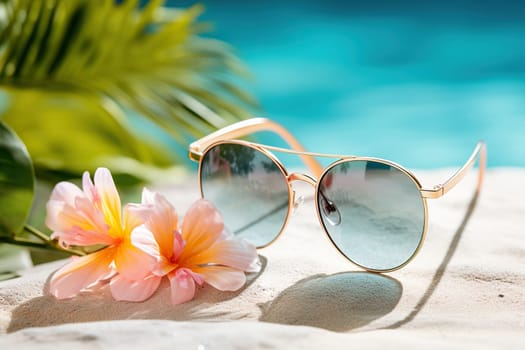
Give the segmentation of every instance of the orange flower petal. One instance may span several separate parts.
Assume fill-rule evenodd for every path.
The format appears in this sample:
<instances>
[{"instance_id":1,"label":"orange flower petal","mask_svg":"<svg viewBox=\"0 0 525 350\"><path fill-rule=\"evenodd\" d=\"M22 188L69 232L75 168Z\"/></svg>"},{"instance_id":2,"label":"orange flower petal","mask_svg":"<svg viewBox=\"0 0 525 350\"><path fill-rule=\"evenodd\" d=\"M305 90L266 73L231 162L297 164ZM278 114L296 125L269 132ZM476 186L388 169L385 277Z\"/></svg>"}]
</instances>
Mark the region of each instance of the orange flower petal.
<instances>
[{"instance_id":1,"label":"orange flower petal","mask_svg":"<svg viewBox=\"0 0 525 350\"><path fill-rule=\"evenodd\" d=\"M182 238L187 243L180 258L181 260L198 254L209 247L220 237L225 225L220 214L211 203L203 199L202 199L195 202L185 215L182 227Z\"/></svg>"},{"instance_id":2,"label":"orange flower petal","mask_svg":"<svg viewBox=\"0 0 525 350\"><path fill-rule=\"evenodd\" d=\"M228 266L243 271L247 270L257 257L256 247L244 240L231 239L229 240L218 241L206 250L198 255L192 256L183 262L184 264L191 267L206 264L214 264Z\"/></svg>"},{"instance_id":3,"label":"orange flower petal","mask_svg":"<svg viewBox=\"0 0 525 350\"><path fill-rule=\"evenodd\" d=\"M107 248L100 251L75 259L57 271L53 276L50 282L50 293L59 299L69 298L73 297L83 290L92 286L103 279L109 278L114 272L110 267L114 253L114 248Z\"/></svg>"},{"instance_id":4,"label":"orange flower petal","mask_svg":"<svg viewBox=\"0 0 525 350\"><path fill-rule=\"evenodd\" d=\"M153 263L150 267L152 273L159 276L164 276L176 268L178 264L174 264L163 255L161 254L159 245L156 240L152 232L146 226L140 226L135 228L131 234L131 244L138 249L152 257Z\"/></svg>"},{"instance_id":5,"label":"orange flower petal","mask_svg":"<svg viewBox=\"0 0 525 350\"><path fill-rule=\"evenodd\" d=\"M116 238L122 238L121 204L119 195L109 170L105 168L98 168L95 173L94 178L94 184L100 197L100 201L101 209L104 215L106 223L110 226L109 234Z\"/></svg>"},{"instance_id":6,"label":"orange flower petal","mask_svg":"<svg viewBox=\"0 0 525 350\"><path fill-rule=\"evenodd\" d=\"M161 254L168 259L171 259L174 253L173 249L174 233L178 226L178 219L177 214L174 208L165 197L158 193L152 192L145 188L144 187L142 198L142 203L150 206L150 210L148 213L148 218L145 224L153 234L160 248Z\"/></svg>"},{"instance_id":7,"label":"orange flower petal","mask_svg":"<svg viewBox=\"0 0 525 350\"><path fill-rule=\"evenodd\" d=\"M70 183L62 182L55 186L51 195L51 198L46 205L47 212L46 219L46 225L54 231L53 238L58 238L60 242L63 246L74 245L80 245L85 246L97 244L105 244L109 245L113 243L113 239L107 234L108 226L104 221L103 214L93 206L93 204L78 187Z\"/></svg>"},{"instance_id":8,"label":"orange flower petal","mask_svg":"<svg viewBox=\"0 0 525 350\"><path fill-rule=\"evenodd\" d=\"M125 233L131 233L133 229L143 224L145 220L142 214L137 212L134 207L135 206L129 204L124 207L123 218L123 229Z\"/></svg>"},{"instance_id":9,"label":"orange flower petal","mask_svg":"<svg viewBox=\"0 0 525 350\"><path fill-rule=\"evenodd\" d=\"M130 241L126 240L126 241L121 242L117 249L114 258L115 267L118 272L126 278L130 280L139 280L143 279L150 274L151 268L155 263L155 259L132 245Z\"/></svg>"}]
</instances>

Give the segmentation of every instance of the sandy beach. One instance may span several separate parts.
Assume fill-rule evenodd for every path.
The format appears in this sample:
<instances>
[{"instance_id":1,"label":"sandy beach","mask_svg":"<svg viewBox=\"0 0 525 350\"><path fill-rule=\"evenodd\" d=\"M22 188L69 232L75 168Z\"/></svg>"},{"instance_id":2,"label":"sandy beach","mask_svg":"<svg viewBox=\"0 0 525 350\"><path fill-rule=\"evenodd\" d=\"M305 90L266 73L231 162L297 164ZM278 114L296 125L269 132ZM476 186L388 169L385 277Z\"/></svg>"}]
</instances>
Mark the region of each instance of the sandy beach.
<instances>
[{"instance_id":1,"label":"sandy beach","mask_svg":"<svg viewBox=\"0 0 525 350\"><path fill-rule=\"evenodd\" d=\"M0 282L0 333L0 348L9 349L17 347L41 349L91 348L96 347L118 349L143 346L156 348L212 349L337 348L378 349L388 347L422 346L433 348L522 349L525 345L525 230L525 186L525 168L494 168L488 170L481 194L475 196L475 171L442 199L429 200L429 225L426 240L420 254L403 269L389 274L376 274L364 272L349 262L335 250L318 223L310 187L300 185L297 190L305 195L306 200L291 218L286 230L274 244L259 251L262 267L259 273L250 275L248 284L238 292L223 293L206 286L198 291L194 301L178 306L170 306L167 286L163 286L145 303L114 302L107 291L96 295L82 295L71 300L57 301L48 292L49 276L66 261L44 264L22 272L20 278ZM196 180L161 188L181 214L198 196ZM448 169L416 172L426 185L442 182L452 171Z\"/></svg>"}]
</instances>

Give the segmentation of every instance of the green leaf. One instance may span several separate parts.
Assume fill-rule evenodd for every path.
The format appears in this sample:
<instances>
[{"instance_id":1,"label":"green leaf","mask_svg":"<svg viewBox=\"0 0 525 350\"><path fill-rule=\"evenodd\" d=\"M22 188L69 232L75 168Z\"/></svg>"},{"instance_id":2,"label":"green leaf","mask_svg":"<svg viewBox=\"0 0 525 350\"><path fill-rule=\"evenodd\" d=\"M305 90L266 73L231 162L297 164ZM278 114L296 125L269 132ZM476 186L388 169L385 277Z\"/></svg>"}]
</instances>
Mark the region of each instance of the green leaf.
<instances>
[{"instance_id":1,"label":"green leaf","mask_svg":"<svg viewBox=\"0 0 525 350\"><path fill-rule=\"evenodd\" d=\"M25 146L15 133L7 127L4 123L0 121L0 236L14 237L18 233L22 231L28 215L32 203L34 192L34 176L33 169L30 157Z\"/></svg>"},{"instance_id":2,"label":"green leaf","mask_svg":"<svg viewBox=\"0 0 525 350\"><path fill-rule=\"evenodd\" d=\"M151 166L163 167L170 166L176 161L167 147L140 130L133 129L134 125L122 110L132 110L135 115L157 125L180 146L185 147L189 141L235 121L249 117L257 110L257 102L242 87L241 81L250 77L246 69L233 53L233 49L223 42L199 35L206 28L196 20L203 10L202 6L193 6L187 9L175 10L164 8L162 0L151 0L145 3L139 0L105 1L81 0L0 0L0 89L7 93L9 102L2 117L26 143L35 163L38 175L44 172L78 174L81 169L90 168L101 159L116 157L125 158ZM134 169L123 169L128 173Z\"/></svg>"},{"instance_id":3,"label":"green leaf","mask_svg":"<svg viewBox=\"0 0 525 350\"><path fill-rule=\"evenodd\" d=\"M117 166L127 159L127 163L154 164L168 167L174 159L153 140L138 140L119 107L111 103L107 105L97 96L60 91L40 91L36 89L24 89L11 94L14 96L13 103L3 115L3 120L15 130L22 130L21 137L33 159L38 177L54 180L52 174L59 175L61 170L67 169L70 173L63 173L61 177L70 178L86 170L93 171L98 167L106 166L118 173L127 173L143 179L148 178L140 166Z\"/></svg>"}]
</instances>

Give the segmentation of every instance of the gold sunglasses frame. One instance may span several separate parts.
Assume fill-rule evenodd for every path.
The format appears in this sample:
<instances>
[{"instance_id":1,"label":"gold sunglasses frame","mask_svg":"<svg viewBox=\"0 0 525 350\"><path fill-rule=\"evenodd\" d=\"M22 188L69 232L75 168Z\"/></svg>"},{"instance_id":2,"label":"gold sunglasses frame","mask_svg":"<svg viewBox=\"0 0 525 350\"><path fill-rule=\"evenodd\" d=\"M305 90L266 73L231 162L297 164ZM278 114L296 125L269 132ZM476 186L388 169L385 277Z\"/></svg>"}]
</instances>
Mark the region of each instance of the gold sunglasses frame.
<instances>
[{"instance_id":1,"label":"gold sunglasses frame","mask_svg":"<svg viewBox=\"0 0 525 350\"><path fill-rule=\"evenodd\" d=\"M399 164L379 158L307 152L299 142L283 127L277 123L265 118L254 118L238 122L214 132L194 142L189 145L189 158L194 161L199 162L198 179L200 192L203 198L201 179L202 159L208 150L220 144L239 144L256 150L262 153L274 162L282 173L288 187L288 210L282 226L278 234L268 243L257 248L264 248L275 242L286 229L295 199L295 192L292 186L292 181L304 181L315 187L315 205L318 219L329 240L339 253L352 263L367 271L380 273L391 272L399 269L405 266L415 258L423 246L428 230L428 210L427 199L434 199L442 197L460 182L474 165L477 158L479 158L479 166L478 181L476 191L480 191L484 176L486 164L486 146L483 141L479 141L471 155L463 166L444 182L429 188L425 188L413 173ZM322 219L319 209L319 186L324 175L334 167L341 163L353 161L372 161L388 165L400 171L406 175L414 182L420 193L424 209L424 220L423 231L417 247L411 256L403 263L398 266L388 269L375 269L364 266L356 262L346 255L335 243L328 232ZM314 176L304 173L289 173L281 162L271 151L293 154L300 156L309 169L313 172ZM271 146L237 139L261 131L270 131L279 135L292 149ZM314 157L333 158L339 159L324 168L317 161Z\"/></svg>"}]
</instances>

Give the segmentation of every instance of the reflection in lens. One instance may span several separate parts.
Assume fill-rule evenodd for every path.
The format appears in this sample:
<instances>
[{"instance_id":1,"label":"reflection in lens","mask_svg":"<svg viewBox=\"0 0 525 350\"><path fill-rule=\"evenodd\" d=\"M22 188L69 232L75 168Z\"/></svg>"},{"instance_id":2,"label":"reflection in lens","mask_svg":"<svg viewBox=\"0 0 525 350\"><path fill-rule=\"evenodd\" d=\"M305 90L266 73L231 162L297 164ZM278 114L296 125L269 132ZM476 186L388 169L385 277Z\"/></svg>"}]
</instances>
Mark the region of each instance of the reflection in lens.
<instances>
[{"instance_id":1,"label":"reflection in lens","mask_svg":"<svg viewBox=\"0 0 525 350\"><path fill-rule=\"evenodd\" d=\"M232 143L217 145L208 150L202 159L201 168L201 186L203 197L211 201L222 214L227 229L239 237L243 238L259 247L270 243L280 232L285 222L288 211L289 199L289 193L287 181L283 173L273 160L258 150L244 145Z\"/></svg>"},{"instance_id":2,"label":"reflection in lens","mask_svg":"<svg viewBox=\"0 0 525 350\"><path fill-rule=\"evenodd\" d=\"M417 185L410 177L395 167L375 161L356 160L338 163L326 172L320 180L317 204L320 216L324 226L331 239L342 253L356 263L366 268L377 270L388 270L398 267L410 259L420 244L424 230L425 207ZM341 216L341 222L336 225L323 207L326 198L333 202Z\"/></svg>"}]
</instances>

